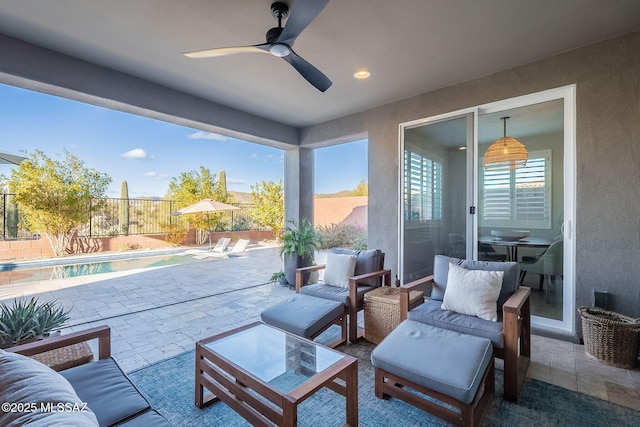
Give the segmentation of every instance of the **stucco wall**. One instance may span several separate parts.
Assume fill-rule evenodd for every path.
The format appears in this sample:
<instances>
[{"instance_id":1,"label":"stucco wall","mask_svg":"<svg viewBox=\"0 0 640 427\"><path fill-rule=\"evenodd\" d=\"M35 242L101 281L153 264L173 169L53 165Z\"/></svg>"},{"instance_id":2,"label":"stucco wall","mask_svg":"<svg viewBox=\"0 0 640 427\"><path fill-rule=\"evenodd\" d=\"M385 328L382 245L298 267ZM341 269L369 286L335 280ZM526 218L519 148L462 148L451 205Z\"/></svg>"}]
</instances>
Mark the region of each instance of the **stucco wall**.
<instances>
[{"instance_id":1,"label":"stucco wall","mask_svg":"<svg viewBox=\"0 0 640 427\"><path fill-rule=\"evenodd\" d=\"M369 244L387 252L386 264L397 273L398 253L398 127L400 123L572 84L576 84L576 159L577 165L576 224L576 306L593 304L593 290L606 290L610 293L614 310L636 317L640 316L640 46L640 31L542 60L534 63L442 89L351 116L303 129L301 133L302 145L312 145L344 135L367 132L369 140ZM576 326L579 331L579 317L576 313Z\"/></svg>"}]
</instances>

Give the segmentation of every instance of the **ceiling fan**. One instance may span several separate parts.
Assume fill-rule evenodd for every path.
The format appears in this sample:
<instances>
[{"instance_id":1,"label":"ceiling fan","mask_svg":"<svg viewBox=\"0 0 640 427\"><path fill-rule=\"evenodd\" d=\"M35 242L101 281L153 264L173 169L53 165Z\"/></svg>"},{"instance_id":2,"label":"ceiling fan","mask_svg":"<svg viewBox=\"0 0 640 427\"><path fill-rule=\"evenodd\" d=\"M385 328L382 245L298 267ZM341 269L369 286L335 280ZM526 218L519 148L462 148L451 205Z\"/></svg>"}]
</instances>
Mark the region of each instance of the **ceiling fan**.
<instances>
[{"instance_id":1,"label":"ceiling fan","mask_svg":"<svg viewBox=\"0 0 640 427\"><path fill-rule=\"evenodd\" d=\"M289 14L289 6L283 2L274 2L271 6L271 13L278 22L278 26L270 29L266 34L266 43L247 46L227 47L202 50L184 53L188 58L208 58L243 53L268 53L283 59L296 69L306 80L323 93L332 85L331 81L319 70L294 52L292 48L294 41L300 34L319 14L330 0L296 0ZM289 16L284 28L281 21Z\"/></svg>"}]
</instances>

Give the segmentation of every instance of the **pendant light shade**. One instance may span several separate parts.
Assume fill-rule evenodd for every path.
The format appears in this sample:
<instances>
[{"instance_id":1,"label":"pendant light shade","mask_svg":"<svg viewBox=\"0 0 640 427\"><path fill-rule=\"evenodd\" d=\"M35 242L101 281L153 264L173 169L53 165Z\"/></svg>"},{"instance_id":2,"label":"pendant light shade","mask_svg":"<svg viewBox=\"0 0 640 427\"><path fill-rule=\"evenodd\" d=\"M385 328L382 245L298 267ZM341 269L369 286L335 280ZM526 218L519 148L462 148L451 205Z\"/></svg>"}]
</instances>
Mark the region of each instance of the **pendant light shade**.
<instances>
[{"instance_id":1,"label":"pendant light shade","mask_svg":"<svg viewBox=\"0 0 640 427\"><path fill-rule=\"evenodd\" d=\"M506 122L509 117L503 117L500 119L504 121L504 137L497 140L489 147L485 154L483 162L483 167L490 170L495 169L508 169L513 170L517 168L525 167L528 157L528 153L526 147L519 141L511 137L507 136L506 129Z\"/></svg>"}]
</instances>

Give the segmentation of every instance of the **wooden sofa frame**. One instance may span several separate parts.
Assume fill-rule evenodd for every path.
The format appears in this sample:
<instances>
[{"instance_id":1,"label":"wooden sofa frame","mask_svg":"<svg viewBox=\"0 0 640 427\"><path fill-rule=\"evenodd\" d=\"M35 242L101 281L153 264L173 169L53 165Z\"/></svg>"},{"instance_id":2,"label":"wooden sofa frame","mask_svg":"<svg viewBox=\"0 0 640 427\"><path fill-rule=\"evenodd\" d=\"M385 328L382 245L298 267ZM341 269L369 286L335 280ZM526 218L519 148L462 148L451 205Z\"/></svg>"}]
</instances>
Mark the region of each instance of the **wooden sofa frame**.
<instances>
[{"instance_id":1,"label":"wooden sofa frame","mask_svg":"<svg viewBox=\"0 0 640 427\"><path fill-rule=\"evenodd\" d=\"M52 350L61 348L95 339L98 339L98 359L105 359L111 357L111 344L110 327L106 326L101 326L61 336L47 338L47 339L33 342L5 349L7 351L21 354L27 356L31 356Z\"/></svg>"},{"instance_id":2,"label":"wooden sofa frame","mask_svg":"<svg viewBox=\"0 0 640 427\"><path fill-rule=\"evenodd\" d=\"M504 399L517 403L530 362L531 345L530 302L530 288L520 286L503 305L503 329L504 345L502 349L494 347L494 355L504 361ZM400 307L401 321L407 320L409 309L409 293L414 290L423 290L425 295L429 295L433 285L434 276L431 275L400 286Z\"/></svg>"}]
</instances>

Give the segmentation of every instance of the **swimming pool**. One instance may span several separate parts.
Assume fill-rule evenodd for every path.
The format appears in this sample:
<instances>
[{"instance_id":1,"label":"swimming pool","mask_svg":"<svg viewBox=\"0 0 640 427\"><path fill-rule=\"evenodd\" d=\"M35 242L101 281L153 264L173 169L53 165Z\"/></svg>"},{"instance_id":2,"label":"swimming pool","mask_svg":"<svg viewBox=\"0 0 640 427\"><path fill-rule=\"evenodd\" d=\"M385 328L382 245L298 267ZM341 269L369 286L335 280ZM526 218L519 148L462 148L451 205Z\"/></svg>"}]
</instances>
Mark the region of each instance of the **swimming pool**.
<instances>
[{"instance_id":1,"label":"swimming pool","mask_svg":"<svg viewBox=\"0 0 640 427\"><path fill-rule=\"evenodd\" d=\"M130 270L184 264L203 261L195 259L191 256L180 256L175 253L135 254L128 253L129 258L123 258L122 254L110 255L117 259L108 259L110 256L86 257L74 259L61 259L22 263L1 264L0 273L0 285L50 280Z\"/></svg>"}]
</instances>

